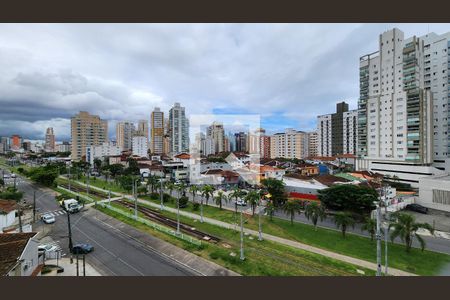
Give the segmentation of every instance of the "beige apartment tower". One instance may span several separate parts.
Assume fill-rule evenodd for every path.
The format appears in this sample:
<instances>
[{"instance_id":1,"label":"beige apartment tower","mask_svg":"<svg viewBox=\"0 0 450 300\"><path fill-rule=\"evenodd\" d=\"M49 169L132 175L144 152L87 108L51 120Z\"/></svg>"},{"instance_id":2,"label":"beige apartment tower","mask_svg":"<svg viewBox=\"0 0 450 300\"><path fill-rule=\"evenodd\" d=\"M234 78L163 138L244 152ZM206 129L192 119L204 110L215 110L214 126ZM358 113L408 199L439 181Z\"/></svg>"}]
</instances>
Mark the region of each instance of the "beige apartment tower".
<instances>
[{"instance_id":1,"label":"beige apartment tower","mask_svg":"<svg viewBox=\"0 0 450 300\"><path fill-rule=\"evenodd\" d=\"M151 114L151 138L150 145L152 154L161 154L165 153L164 140L165 122L164 117L164 113L157 106Z\"/></svg>"},{"instance_id":2,"label":"beige apartment tower","mask_svg":"<svg viewBox=\"0 0 450 300\"><path fill-rule=\"evenodd\" d=\"M48 152L55 152L56 148L55 141L55 137L54 132L52 127L48 127L50 128L47 128L45 138L45 151Z\"/></svg>"},{"instance_id":3,"label":"beige apartment tower","mask_svg":"<svg viewBox=\"0 0 450 300\"><path fill-rule=\"evenodd\" d=\"M100 145L107 142L108 130L108 125L106 120L102 120L99 116L94 115L90 115L89 113L84 111L80 111L79 113L71 118L71 139L72 143L71 152L71 156L72 160L77 161L85 159L86 155L86 147L92 145L90 146L95 146Z\"/></svg>"}]
</instances>

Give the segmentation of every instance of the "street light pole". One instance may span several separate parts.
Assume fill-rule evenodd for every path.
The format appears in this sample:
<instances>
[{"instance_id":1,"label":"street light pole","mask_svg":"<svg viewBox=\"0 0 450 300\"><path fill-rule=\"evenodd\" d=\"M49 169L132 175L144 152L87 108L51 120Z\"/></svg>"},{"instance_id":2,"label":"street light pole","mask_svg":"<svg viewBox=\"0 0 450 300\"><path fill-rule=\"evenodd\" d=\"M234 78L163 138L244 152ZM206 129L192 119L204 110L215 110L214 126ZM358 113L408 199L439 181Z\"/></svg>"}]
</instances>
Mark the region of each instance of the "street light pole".
<instances>
[{"instance_id":1,"label":"street light pole","mask_svg":"<svg viewBox=\"0 0 450 300\"><path fill-rule=\"evenodd\" d=\"M87 189L87 194L89 197L89 187L90 173L90 168L88 168L87 179L87 187L86 185Z\"/></svg>"},{"instance_id":2,"label":"street light pole","mask_svg":"<svg viewBox=\"0 0 450 300\"><path fill-rule=\"evenodd\" d=\"M376 276L381 276L381 241L380 222L380 207L379 202L376 207L376 229L377 249L377 271Z\"/></svg>"},{"instance_id":3,"label":"street light pole","mask_svg":"<svg viewBox=\"0 0 450 300\"><path fill-rule=\"evenodd\" d=\"M108 205L110 208L111 202L111 191L109 188L108 195Z\"/></svg>"},{"instance_id":4,"label":"street light pole","mask_svg":"<svg viewBox=\"0 0 450 300\"><path fill-rule=\"evenodd\" d=\"M137 187L136 184L137 180L136 178L133 182L133 191L135 202L135 217L136 221L138 217L137 208L137 195L136 191Z\"/></svg>"},{"instance_id":5,"label":"street light pole","mask_svg":"<svg viewBox=\"0 0 450 300\"><path fill-rule=\"evenodd\" d=\"M241 231L240 240L240 258L241 260L245 260L244 251L244 240L243 223L242 209L241 207L240 216Z\"/></svg>"},{"instance_id":6,"label":"street light pole","mask_svg":"<svg viewBox=\"0 0 450 300\"><path fill-rule=\"evenodd\" d=\"M73 247L72 236L71 228L70 217L70 212L67 212L68 224L68 230L69 246L69 250L71 254L72 252Z\"/></svg>"},{"instance_id":7,"label":"street light pole","mask_svg":"<svg viewBox=\"0 0 450 300\"><path fill-rule=\"evenodd\" d=\"M163 201L163 175L162 173L160 180L160 208L162 212L164 208Z\"/></svg>"},{"instance_id":8,"label":"street light pole","mask_svg":"<svg viewBox=\"0 0 450 300\"><path fill-rule=\"evenodd\" d=\"M33 196L33 222L37 221L36 220L35 215L36 217L36 192L34 189Z\"/></svg>"},{"instance_id":9,"label":"street light pole","mask_svg":"<svg viewBox=\"0 0 450 300\"><path fill-rule=\"evenodd\" d=\"M68 183L69 191L71 191L71 164L69 164L68 175Z\"/></svg>"},{"instance_id":10,"label":"street light pole","mask_svg":"<svg viewBox=\"0 0 450 300\"><path fill-rule=\"evenodd\" d=\"M181 191L180 189L177 199L177 233L179 236L180 232L180 210L179 203Z\"/></svg>"},{"instance_id":11,"label":"street light pole","mask_svg":"<svg viewBox=\"0 0 450 300\"><path fill-rule=\"evenodd\" d=\"M259 235L258 240L261 241L263 240L262 235L262 231L261 216L261 205L260 206L259 204L259 208L258 215L259 215L258 219L259 231ZM261 199L260 200L260 204L261 204Z\"/></svg>"},{"instance_id":12,"label":"street light pole","mask_svg":"<svg viewBox=\"0 0 450 300\"><path fill-rule=\"evenodd\" d=\"M386 224L385 231L385 276L389 275L388 274L388 240L389 230L389 226L390 225Z\"/></svg>"}]
</instances>

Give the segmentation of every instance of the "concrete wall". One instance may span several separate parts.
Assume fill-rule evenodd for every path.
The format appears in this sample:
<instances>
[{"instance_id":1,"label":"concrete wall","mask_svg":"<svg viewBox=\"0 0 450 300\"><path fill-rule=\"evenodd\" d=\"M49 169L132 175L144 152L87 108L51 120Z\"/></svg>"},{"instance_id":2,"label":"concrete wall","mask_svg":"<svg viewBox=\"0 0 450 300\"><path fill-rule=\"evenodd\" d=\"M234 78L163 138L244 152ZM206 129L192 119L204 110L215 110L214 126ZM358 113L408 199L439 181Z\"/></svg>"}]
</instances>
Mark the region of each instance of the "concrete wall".
<instances>
[{"instance_id":1,"label":"concrete wall","mask_svg":"<svg viewBox=\"0 0 450 300\"><path fill-rule=\"evenodd\" d=\"M426 207L438 210L450 212L450 176L446 175L442 176L438 176L429 178L421 178L419 184L419 198L417 201L417 203ZM448 194L447 204L435 203L436 199L437 198L433 199L433 190L440 191L444 196Z\"/></svg>"}]
</instances>

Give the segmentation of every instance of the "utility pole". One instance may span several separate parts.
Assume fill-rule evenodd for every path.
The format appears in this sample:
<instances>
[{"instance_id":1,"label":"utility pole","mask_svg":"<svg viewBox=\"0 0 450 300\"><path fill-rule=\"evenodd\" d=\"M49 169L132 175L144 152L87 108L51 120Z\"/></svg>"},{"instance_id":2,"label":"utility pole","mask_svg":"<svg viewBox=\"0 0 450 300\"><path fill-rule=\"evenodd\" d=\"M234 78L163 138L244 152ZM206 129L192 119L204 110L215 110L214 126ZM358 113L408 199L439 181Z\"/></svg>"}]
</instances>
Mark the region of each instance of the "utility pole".
<instances>
[{"instance_id":1,"label":"utility pole","mask_svg":"<svg viewBox=\"0 0 450 300\"><path fill-rule=\"evenodd\" d=\"M108 195L108 205L110 208L111 198L111 191L109 188Z\"/></svg>"},{"instance_id":2,"label":"utility pole","mask_svg":"<svg viewBox=\"0 0 450 300\"><path fill-rule=\"evenodd\" d=\"M235 231L237 230L237 212L238 204L237 206L237 201L236 199L235 206L235 212L234 217Z\"/></svg>"},{"instance_id":3,"label":"utility pole","mask_svg":"<svg viewBox=\"0 0 450 300\"><path fill-rule=\"evenodd\" d=\"M388 242L389 230L389 226L390 225L386 224L385 229L385 276L389 275L388 274Z\"/></svg>"},{"instance_id":4,"label":"utility pole","mask_svg":"<svg viewBox=\"0 0 450 300\"><path fill-rule=\"evenodd\" d=\"M376 207L376 229L377 249L377 271L376 276L381 276L381 241L380 222L380 203L378 203Z\"/></svg>"},{"instance_id":5,"label":"utility pole","mask_svg":"<svg viewBox=\"0 0 450 300\"><path fill-rule=\"evenodd\" d=\"M19 232L22 233L23 231L22 226L21 211L21 207L19 203L18 205L18 211L19 227Z\"/></svg>"},{"instance_id":6,"label":"utility pole","mask_svg":"<svg viewBox=\"0 0 450 300\"><path fill-rule=\"evenodd\" d=\"M241 260L245 260L244 251L244 240L243 223L242 209L241 207L240 216L241 231L240 240L240 258Z\"/></svg>"},{"instance_id":7,"label":"utility pole","mask_svg":"<svg viewBox=\"0 0 450 300\"><path fill-rule=\"evenodd\" d=\"M83 254L83 276L86 276L85 267L85 254Z\"/></svg>"},{"instance_id":8,"label":"utility pole","mask_svg":"<svg viewBox=\"0 0 450 300\"><path fill-rule=\"evenodd\" d=\"M258 220L259 224L258 223L259 227L259 235L258 240L261 241L263 240L262 235L262 229L261 218L261 214L262 208L261 210L261 205L259 205L259 210L258 214L259 216ZM261 200L260 198L260 203L258 204L261 204Z\"/></svg>"},{"instance_id":9,"label":"utility pole","mask_svg":"<svg viewBox=\"0 0 450 300\"><path fill-rule=\"evenodd\" d=\"M88 197L89 195L89 187L90 173L90 168L88 168L87 177L87 186L86 184L87 192Z\"/></svg>"},{"instance_id":10,"label":"utility pole","mask_svg":"<svg viewBox=\"0 0 450 300\"><path fill-rule=\"evenodd\" d=\"M137 203L137 195L136 191L137 187L136 184L137 180L136 178L133 182L133 191L135 202L135 217L136 221L138 219L137 206L138 206Z\"/></svg>"},{"instance_id":11,"label":"utility pole","mask_svg":"<svg viewBox=\"0 0 450 300\"><path fill-rule=\"evenodd\" d=\"M35 215L36 217L36 192L34 189L33 196L33 222L37 221L36 220Z\"/></svg>"},{"instance_id":12,"label":"utility pole","mask_svg":"<svg viewBox=\"0 0 450 300\"><path fill-rule=\"evenodd\" d=\"M69 249L70 253L72 253L73 247L72 236L71 229L70 216L70 212L67 212L68 224L68 231L69 245Z\"/></svg>"},{"instance_id":13,"label":"utility pole","mask_svg":"<svg viewBox=\"0 0 450 300\"><path fill-rule=\"evenodd\" d=\"M76 276L79 276L79 256L77 253L76 258Z\"/></svg>"},{"instance_id":14,"label":"utility pole","mask_svg":"<svg viewBox=\"0 0 450 300\"><path fill-rule=\"evenodd\" d=\"M71 191L71 166L69 163L68 176L68 183L69 191Z\"/></svg>"},{"instance_id":15,"label":"utility pole","mask_svg":"<svg viewBox=\"0 0 450 300\"><path fill-rule=\"evenodd\" d=\"M179 236L180 232L180 220L179 211L180 213L179 208L179 203L181 191L181 189L178 194L177 201L177 233Z\"/></svg>"},{"instance_id":16,"label":"utility pole","mask_svg":"<svg viewBox=\"0 0 450 300\"><path fill-rule=\"evenodd\" d=\"M163 203L163 175L162 173L160 180L160 200L161 204L160 202L160 208L162 212L164 208Z\"/></svg>"}]
</instances>

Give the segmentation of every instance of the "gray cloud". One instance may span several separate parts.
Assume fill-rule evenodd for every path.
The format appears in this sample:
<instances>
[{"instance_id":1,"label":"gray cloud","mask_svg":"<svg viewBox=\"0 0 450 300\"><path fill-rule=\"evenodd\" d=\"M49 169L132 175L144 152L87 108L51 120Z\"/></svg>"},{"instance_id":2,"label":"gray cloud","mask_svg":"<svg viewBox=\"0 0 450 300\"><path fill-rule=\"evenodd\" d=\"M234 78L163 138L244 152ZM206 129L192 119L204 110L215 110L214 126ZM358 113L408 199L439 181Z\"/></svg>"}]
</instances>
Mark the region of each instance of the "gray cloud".
<instances>
[{"instance_id":1,"label":"gray cloud","mask_svg":"<svg viewBox=\"0 0 450 300\"><path fill-rule=\"evenodd\" d=\"M148 119L154 107L159 106L166 112L174 102L181 102L191 114L209 113L214 109L252 113L291 120L301 129L312 129L316 115L332 112L337 101L346 100L355 108L359 92L358 73L359 56L376 50L378 34L393 27L402 28L406 36L426 34L428 30L442 33L450 29L447 24L326 24L0 24L0 135L21 134L26 138L39 139L43 137L46 125L55 127L58 139L69 139L69 117L80 110L86 110L110 121L110 134L114 135L114 123L120 120ZM283 130L275 126L272 131Z\"/></svg>"}]
</instances>

